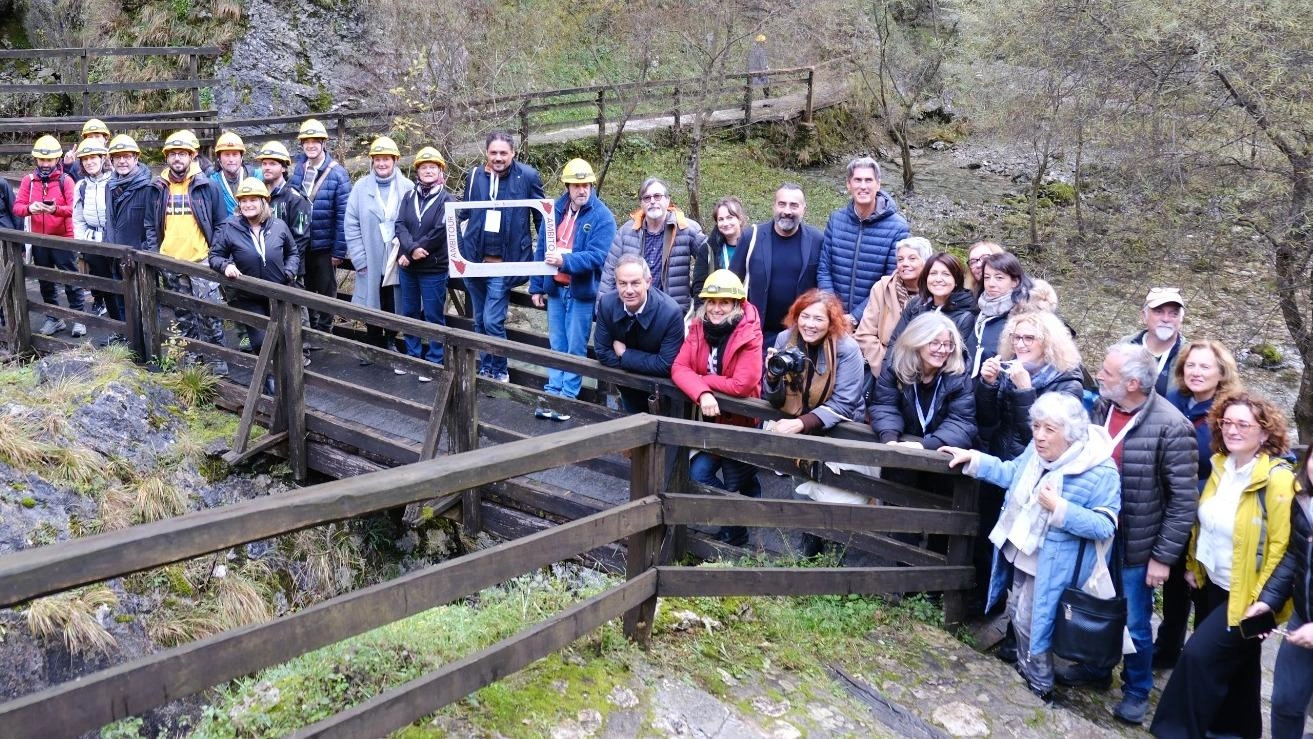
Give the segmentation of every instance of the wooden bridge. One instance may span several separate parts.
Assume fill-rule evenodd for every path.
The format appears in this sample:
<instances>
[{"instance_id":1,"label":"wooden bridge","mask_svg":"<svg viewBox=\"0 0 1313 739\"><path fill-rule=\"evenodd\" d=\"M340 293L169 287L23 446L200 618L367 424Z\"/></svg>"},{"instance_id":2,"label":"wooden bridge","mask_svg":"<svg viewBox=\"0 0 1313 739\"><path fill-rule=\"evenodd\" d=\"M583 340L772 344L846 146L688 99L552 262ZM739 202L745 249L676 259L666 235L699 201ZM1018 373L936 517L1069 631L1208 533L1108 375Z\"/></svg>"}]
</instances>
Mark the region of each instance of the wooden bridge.
<instances>
[{"instance_id":1,"label":"wooden bridge","mask_svg":"<svg viewBox=\"0 0 1313 739\"><path fill-rule=\"evenodd\" d=\"M632 375L587 359L551 352L542 334L517 330L505 341L471 333L467 317L452 315L448 328L367 309L247 277L218 281L271 300L268 318L160 289L161 271L217 278L206 268L127 248L0 229L0 297L7 323L0 341L12 356L61 351L74 343L30 333L31 320L45 313L85 323L97 334L122 333L141 358L159 357L167 333L157 313L179 307L269 331L260 355L183 339L188 350L232 367L219 401L242 416L228 459L237 464L260 452L284 455L299 480L313 471L338 479L297 491L0 557L0 607L301 529L419 503L458 521L468 534L485 529L510 541L335 598L276 621L236 629L0 704L0 736L73 736L472 593L563 559L585 556L626 574L626 582L491 647L300 731L299 736L376 736L406 725L566 645L611 619L623 617L627 636L646 643L657 596L800 595L830 593L942 592L946 621L961 622L974 577L970 558L976 525L976 482L947 468L943 455L875 444L867 427L846 423L831 437L788 436L690 421L691 405L669 380ZM727 495L688 480L689 451L709 449L783 472L799 472L798 459L915 470L927 479L926 490L846 472L834 477L820 465L821 480L880 498L884 506L853 506ZM708 558L726 550L694 532L706 524L801 529L838 539L877 558L870 566L819 569L670 567L685 552ZM356 326L371 325L445 343L446 363L442 368L356 341L361 332L345 323L333 335L301 326L301 308L329 312ZM127 319L120 321L31 302L34 277L124 296ZM24 243L115 258L125 266L122 281L35 267L23 263ZM551 399L576 420L527 422L545 367L558 367L591 378L581 400ZM650 391L669 408L669 417L623 416L602 403L607 383ZM479 351L493 351L513 360L512 384L497 383L474 375ZM763 402L721 397L722 409L760 418L781 417ZM907 533L947 540L941 552L906 543ZM385 370L388 364L436 377L427 385ZM325 345L309 369L302 364L304 343ZM253 443L247 440L254 423L266 424L270 432ZM266 373L277 378L274 396L261 393ZM359 356L373 359L375 367L349 370Z\"/></svg>"}]
</instances>

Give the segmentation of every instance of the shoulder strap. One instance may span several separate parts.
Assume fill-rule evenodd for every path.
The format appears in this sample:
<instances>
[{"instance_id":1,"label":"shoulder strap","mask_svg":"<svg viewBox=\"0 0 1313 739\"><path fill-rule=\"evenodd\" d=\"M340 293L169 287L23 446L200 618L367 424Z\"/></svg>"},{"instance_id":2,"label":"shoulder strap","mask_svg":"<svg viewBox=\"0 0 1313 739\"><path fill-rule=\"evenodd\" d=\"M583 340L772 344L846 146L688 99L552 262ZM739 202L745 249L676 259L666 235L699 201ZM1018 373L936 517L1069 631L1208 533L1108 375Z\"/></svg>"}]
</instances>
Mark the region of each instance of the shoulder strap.
<instances>
[{"instance_id":1,"label":"shoulder strap","mask_svg":"<svg viewBox=\"0 0 1313 739\"><path fill-rule=\"evenodd\" d=\"M753 224L750 239L745 257L744 268L744 276L743 281L745 293L747 293L751 272L751 259L754 251L757 238L757 225Z\"/></svg>"},{"instance_id":2,"label":"shoulder strap","mask_svg":"<svg viewBox=\"0 0 1313 739\"><path fill-rule=\"evenodd\" d=\"M1287 462L1283 460L1269 470L1267 482L1256 494L1262 514L1260 528L1260 534L1256 551L1256 564L1255 571L1260 571L1262 567L1263 555L1266 543L1268 512L1267 502L1266 498L1268 489L1272 483L1272 472L1281 469L1292 470L1292 466Z\"/></svg>"}]
</instances>

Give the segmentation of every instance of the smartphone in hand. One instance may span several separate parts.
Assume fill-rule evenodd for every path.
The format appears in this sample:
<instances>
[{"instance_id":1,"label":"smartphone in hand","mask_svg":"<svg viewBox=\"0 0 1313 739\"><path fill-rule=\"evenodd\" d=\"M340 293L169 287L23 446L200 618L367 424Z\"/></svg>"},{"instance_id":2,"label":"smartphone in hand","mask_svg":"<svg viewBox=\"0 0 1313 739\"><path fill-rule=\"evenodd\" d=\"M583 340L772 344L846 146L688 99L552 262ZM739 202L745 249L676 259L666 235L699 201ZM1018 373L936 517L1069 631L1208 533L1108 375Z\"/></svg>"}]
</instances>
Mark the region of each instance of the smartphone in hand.
<instances>
[{"instance_id":1,"label":"smartphone in hand","mask_svg":"<svg viewBox=\"0 0 1313 739\"><path fill-rule=\"evenodd\" d=\"M1242 619L1239 624L1239 628L1242 638L1251 639L1264 636L1277 629L1276 614L1270 610L1261 614L1248 618Z\"/></svg>"}]
</instances>

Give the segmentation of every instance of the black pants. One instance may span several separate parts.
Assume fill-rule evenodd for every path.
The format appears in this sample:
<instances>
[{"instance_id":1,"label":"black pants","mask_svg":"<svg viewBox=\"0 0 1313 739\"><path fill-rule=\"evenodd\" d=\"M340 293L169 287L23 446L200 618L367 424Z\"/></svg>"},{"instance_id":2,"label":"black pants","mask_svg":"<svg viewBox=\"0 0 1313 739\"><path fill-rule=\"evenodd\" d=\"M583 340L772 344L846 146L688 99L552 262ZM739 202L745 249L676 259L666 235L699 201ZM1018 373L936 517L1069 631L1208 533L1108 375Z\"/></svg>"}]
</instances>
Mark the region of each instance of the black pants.
<instances>
[{"instance_id":1,"label":"black pants","mask_svg":"<svg viewBox=\"0 0 1313 739\"><path fill-rule=\"evenodd\" d=\"M231 307L266 316L270 316L270 308L268 300L261 297L239 292L228 302ZM249 337L252 351L259 354L266 336L264 325L253 325L248 327L244 324L239 324L239 329L244 329Z\"/></svg>"},{"instance_id":2,"label":"black pants","mask_svg":"<svg viewBox=\"0 0 1313 739\"><path fill-rule=\"evenodd\" d=\"M1304 732L1306 710L1313 692L1313 649L1302 648L1283 639L1276 660L1271 701L1271 736L1275 739L1301 739ZM1287 631L1294 632L1306 623L1297 613L1293 613L1287 625Z\"/></svg>"},{"instance_id":3,"label":"black pants","mask_svg":"<svg viewBox=\"0 0 1313 739\"><path fill-rule=\"evenodd\" d=\"M1183 557L1176 566L1172 567L1168 578L1162 586L1163 604L1163 617L1157 631L1154 650L1155 656L1160 655L1169 658L1179 655L1185 642L1187 625L1195 594L1185 581L1185 563ZM1197 608L1193 627L1198 628L1201 621Z\"/></svg>"},{"instance_id":4,"label":"black pants","mask_svg":"<svg viewBox=\"0 0 1313 739\"><path fill-rule=\"evenodd\" d=\"M396 332L379 327L372 324L367 324L366 328L368 344L391 350L395 349L394 340ZM395 286L379 286L380 309L388 313L396 313L395 306Z\"/></svg>"},{"instance_id":5,"label":"black pants","mask_svg":"<svg viewBox=\"0 0 1313 739\"><path fill-rule=\"evenodd\" d=\"M1185 646L1158 704L1150 732L1160 739L1203 739L1209 732L1255 739L1261 736L1261 656L1262 640L1241 638L1238 628L1227 628L1227 603L1229 592L1209 582L1202 590L1197 601L1201 622Z\"/></svg>"},{"instance_id":6,"label":"black pants","mask_svg":"<svg viewBox=\"0 0 1313 739\"><path fill-rule=\"evenodd\" d=\"M39 246L31 246L33 263L37 266L72 272L77 272L76 253ZM84 311L84 298L81 288L71 285L63 285L69 309L80 311ZM39 279L39 288L43 302L47 304L58 305L57 283Z\"/></svg>"},{"instance_id":7,"label":"black pants","mask_svg":"<svg viewBox=\"0 0 1313 739\"><path fill-rule=\"evenodd\" d=\"M305 286L311 292L335 299L337 295L336 269L332 265L332 250L307 251L304 256L305 262ZM309 312L310 326L315 329L327 332L331 331L333 320L333 314L313 310Z\"/></svg>"},{"instance_id":8,"label":"black pants","mask_svg":"<svg viewBox=\"0 0 1313 739\"><path fill-rule=\"evenodd\" d=\"M91 254L84 254L84 259L87 264L89 273L94 276L121 280L122 276L119 262L115 258ZM93 295L104 302L108 316L116 320L124 320L124 303L121 295L99 291L93 291Z\"/></svg>"}]
</instances>

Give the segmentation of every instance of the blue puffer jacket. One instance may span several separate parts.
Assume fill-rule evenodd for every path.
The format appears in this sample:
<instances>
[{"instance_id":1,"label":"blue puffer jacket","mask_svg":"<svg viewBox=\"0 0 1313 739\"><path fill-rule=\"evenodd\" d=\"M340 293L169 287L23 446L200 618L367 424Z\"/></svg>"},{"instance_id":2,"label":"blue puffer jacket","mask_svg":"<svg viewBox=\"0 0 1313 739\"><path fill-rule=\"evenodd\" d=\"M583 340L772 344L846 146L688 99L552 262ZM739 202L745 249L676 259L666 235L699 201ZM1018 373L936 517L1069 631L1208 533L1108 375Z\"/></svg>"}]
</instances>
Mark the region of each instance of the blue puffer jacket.
<instances>
[{"instance_id":1,"label":"blue puffer jacket","mask_svg":"<svg viewBox=\"0 0 1313 739\"><path fill-rule=\"evenodd\" d=\"M344 167L325 152L325 164L320 168L317 180L319 184L313 197L309 197L307 188L303 182L305 171L305 158L303 154L297 156L288 180L290 185L305 194L312 203L310 238L310 252L332 250L333 257L343 259L347 257L345 233L345 216L352 183Z\"/></svg>"},{"instance_id":2,"label":"blue puffer jacket","mask_svg":"<svg viewBox=\"0 0 1313 739\"><path fill-rule=\"evenodd\" d=\"M875 211L865 219L858 217L852 202L831 214L826 226L817 275L817 287L836 293L849 315L861 318L872 287L882 277L893 272L896 265L896 243L909 236L909 226L888 194L882 191L878 193Z\"/></svg>"},{"instance_id":3,"label":"blue puffer jacket","mask_svg":"<svg viewBox=\"0 0 1313 739\"><path fill-rule=\"evenodd\" d=\"M576 301L591 302L596 299L603 264L611 247L617 229L615 218L609 209L598 197L594 188L588 201L581 209L577 217L571 253L564 255L561 271L570 275L571 294ZM530 279L529 294L541 294L558 298L562 285L551 276L538 275ZM554 207L555 222L560 226L570 202L568 192L558 198ZM540 224L535 260L542 261L546 255L545 228Z\"/></svg>"},{"instance_id":4,"label":"blue puffer jacket","mask_svg":"<svg viewBox=\"0 0 1313 739\"><path fill-rule=\"evenodd\" d=\"M1038 560L1031 617L1031 653L1040 654L1050 651L1053 626L1057 616L1059 598L1070 583L1082 538L1088 542L1084 559L1079 565L1078 583L1085 582L1094 566L1097 541L1112 536L1116 530L1114 522L1120 510L1120 482L1117 470L1110 457L1106 456L1103 460L1079 473L1063 475L1061 497L1068 502L1061 525L1050 525L1036 553ZM1004 507L1013 504L1011 485L1036 453L1033 443L1015 460L1004 462L989 455L981 455L980 465L975 474L980 480L1009 489ZM987 612L1011 588L1013 565L995 548L986 608ZM1102 444L1110 450L1110 442L1104 432ZM1091 441L1102 428L1091 428Z\"/></svg>"}]
</instances>

